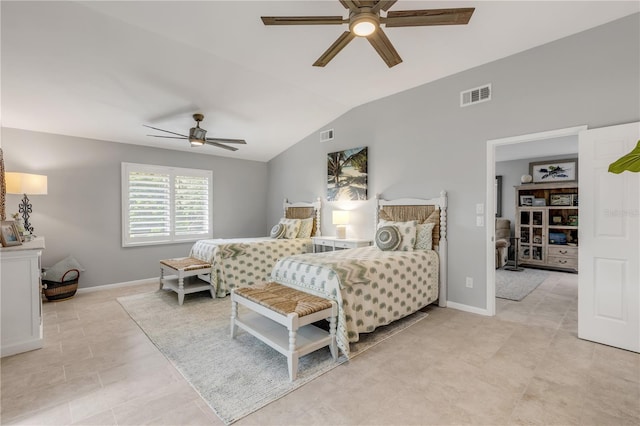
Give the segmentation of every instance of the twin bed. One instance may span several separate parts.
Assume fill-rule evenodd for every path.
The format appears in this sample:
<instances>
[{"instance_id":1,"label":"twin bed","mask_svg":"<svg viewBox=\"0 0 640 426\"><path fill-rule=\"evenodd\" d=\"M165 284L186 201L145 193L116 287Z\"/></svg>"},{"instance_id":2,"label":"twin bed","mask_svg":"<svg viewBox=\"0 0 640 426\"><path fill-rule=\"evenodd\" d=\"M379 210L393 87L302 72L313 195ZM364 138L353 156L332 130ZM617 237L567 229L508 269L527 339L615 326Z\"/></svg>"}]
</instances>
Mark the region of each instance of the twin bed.
<instances>
[{"instance_id":1,"label":"twin bed","mask_svg":"<svg viewBox=\"0 0 640 426\"><path fill-rule=\"evenodd\" d=\"M199 278L211 283L216 288L216 297L225 297L232 288L245 286L269 280L272 269L278 259L297 254L312 252L312 243L311 236L320 235L320 214L321 204L319 200L309 203L304 202L290 203L285 198L283 206L284 219L303 220L310 220L311 230L304 237L282 238L261 237L253 238L215 239L199 240L192 247L189 256L212 264L211 274L199 275Z\"/></svg>"},{"instance_id":2,"label":"twin bed","mask_svg":"<svg viewBox=\"0 0 640 426\"><path fill-rule=\"evenodd\" d=\"M337 301L339 307L337 337L338 348L349 356L349 342L358 342L360 333L367 333L408 315L436 301L442 307L446 306L447 236L447 194L443 190L439 197L430 199L408 198L390 201L378 198L375 217L376 229L383 225L394 227L414 236L403 240L399 249L383 250L375 246L311 254L311 239L275 240L270 238L229 240L205 240L194 245L191 255L213 263L211 281L215 285L219 296L224 296L235 286L243 286L270 280L312 294ZM298 217L312 214L308 204L297 203L298 208L306 206L307 210L294 213L285 207L286 217ZM313 211L315 222L314 234L319 234L320 211L318 202Z\"/></svg>"}]
</instances>

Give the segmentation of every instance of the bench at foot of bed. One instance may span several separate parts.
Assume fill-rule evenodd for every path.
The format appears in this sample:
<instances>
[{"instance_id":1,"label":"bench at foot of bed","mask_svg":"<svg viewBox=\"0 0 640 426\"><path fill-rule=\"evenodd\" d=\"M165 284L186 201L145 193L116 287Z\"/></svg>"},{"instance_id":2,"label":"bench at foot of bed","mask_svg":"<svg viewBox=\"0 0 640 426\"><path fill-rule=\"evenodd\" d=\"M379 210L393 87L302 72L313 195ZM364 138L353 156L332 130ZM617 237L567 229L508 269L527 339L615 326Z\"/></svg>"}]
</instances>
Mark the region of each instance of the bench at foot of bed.
<instances>
[{"instance_id":1,"label":"bench at foot of bed","mask_svg":"<svg viewBox=\"0 0 640 426\"><path fill-rule=\"evenodd\" d=\"M337 361L336 328L337 306L336 302L305 293L276 283L268 283L264 285L236 288L231 291L232 312L231 319L231 337L235 338L238 326L287 357L290 381L294 381L297 374L299 357L329 345L332 358ZM311 324L324 319L330 320L330 332L328 332ZM238 318L238 302L252 311Z\"/></svg>"},{"instance_id":2,"label":"bench at foot of bed","mask_svg":"<svg viewBox=\"0 0 640 426\"><path fill-rule=\"evenodd\" d=\"M183 258L168 259L160 261L160 278L159 289L167 288L174 291L178 294L179 305L183 305L184 295L202 291L209 291L212 298L216 297L214 285L201 280L195 280L192 282L186 282L185 278L207 273L211 272L211 264L192 257L187 257ZM171 275L165 275L166 272Z\"/></svg>"}]
</instances>

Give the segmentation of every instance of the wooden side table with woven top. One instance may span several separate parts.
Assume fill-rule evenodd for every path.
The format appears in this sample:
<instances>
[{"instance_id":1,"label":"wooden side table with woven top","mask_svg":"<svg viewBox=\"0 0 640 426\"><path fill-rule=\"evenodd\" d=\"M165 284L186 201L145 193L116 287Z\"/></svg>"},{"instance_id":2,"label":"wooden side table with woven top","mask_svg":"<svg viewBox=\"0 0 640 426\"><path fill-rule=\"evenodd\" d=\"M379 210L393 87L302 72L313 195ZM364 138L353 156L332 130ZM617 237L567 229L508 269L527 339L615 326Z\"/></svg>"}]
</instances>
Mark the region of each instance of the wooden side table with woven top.
<instances>
[{"instance_id":1,"label":"wooden side table with woven top","mask_svg":"<svg viewBox=\"0 0 640 426\"><path fill-rule=\"evenodd\" d=\"M336 339L337 305L335 301L325 299L272 282L267 284L232 289L231 294L232 309L231 322L231 337L235 338L238 326L287 357L290 381L294 381L297 374L299 357L324 347L329 346L332 357L336 361L338 356ZM311 324L324 319L330 320L330 332L328 332ZM238 318L238 302L252 311Z\"/></svg>"},{"instance_id":2,"label":"wooden side table with woven top","mask_svg":"<svg viewBox=\"0 0 640 426\"><path fill-rule=\"evenodd\" d=\"M159 289L167 288L175 291L178 295L179 305L183 305L184 295L202 291L210 291L212 299L216 297L214 285L201 280L191 283L185 282L185 278L203 274L210 273L212 264L192 257L180 258L168 259L160 261L160 274ZM169 276L165 276L165 272L169 273Z\"/></svg>"}]
</instances>

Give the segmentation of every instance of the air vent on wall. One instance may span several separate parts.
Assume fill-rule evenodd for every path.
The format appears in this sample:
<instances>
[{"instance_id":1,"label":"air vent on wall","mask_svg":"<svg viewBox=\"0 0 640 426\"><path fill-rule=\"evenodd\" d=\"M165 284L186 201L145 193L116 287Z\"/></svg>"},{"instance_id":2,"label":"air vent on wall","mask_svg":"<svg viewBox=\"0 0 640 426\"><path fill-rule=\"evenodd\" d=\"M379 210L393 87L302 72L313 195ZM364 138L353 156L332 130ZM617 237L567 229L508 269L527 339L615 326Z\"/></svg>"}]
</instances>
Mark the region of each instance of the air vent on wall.
<instances>
[{"instance_id":1,"label":"air vent on wall","mask_svg":"<svg viewBox=\"0 0 640 426\"><path fill-rule=\"evenodd\" d=\"M320 142L326 142L330 141L334 139L334 130L332 129L327 129L329 130L321 131L320 134Z\"/></svg>"},{"instance_id":2,"label":"air vent on wall","mask_svg":"<svg viewBox=\"0 0 640 426\"><path fill-rule=\"evenodd\" d=\"M460 93L460 106L462 107L487 101L491 100L491 83L483 86L467 90Z\"/></svg>"}]
</instances>

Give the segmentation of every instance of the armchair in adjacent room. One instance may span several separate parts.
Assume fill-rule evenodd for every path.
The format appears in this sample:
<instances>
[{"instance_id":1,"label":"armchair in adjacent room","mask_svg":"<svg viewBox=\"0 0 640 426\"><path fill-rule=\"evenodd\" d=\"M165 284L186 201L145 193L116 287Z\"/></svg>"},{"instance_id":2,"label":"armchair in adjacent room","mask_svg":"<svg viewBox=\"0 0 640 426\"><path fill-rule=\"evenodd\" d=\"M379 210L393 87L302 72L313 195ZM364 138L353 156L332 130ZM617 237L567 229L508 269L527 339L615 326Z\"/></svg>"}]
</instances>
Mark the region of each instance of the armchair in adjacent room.
<instances>
[{"instance_id":1,"label":"armchair in adjacent room","mask_svg":"<svg viewBox=\"0 0 640 426\"><path fill-rule=\"evenodd\" d=\"M507 263L508 255L508 249L510 245L510 219L496 218L495 233L496 261L495 259L496 268L502 268Z\"/></svg>"}]
</instances>

